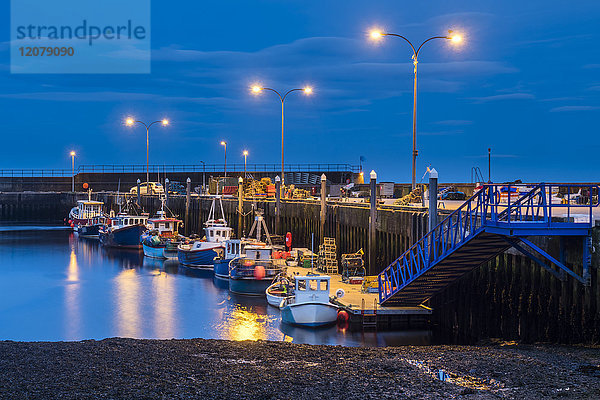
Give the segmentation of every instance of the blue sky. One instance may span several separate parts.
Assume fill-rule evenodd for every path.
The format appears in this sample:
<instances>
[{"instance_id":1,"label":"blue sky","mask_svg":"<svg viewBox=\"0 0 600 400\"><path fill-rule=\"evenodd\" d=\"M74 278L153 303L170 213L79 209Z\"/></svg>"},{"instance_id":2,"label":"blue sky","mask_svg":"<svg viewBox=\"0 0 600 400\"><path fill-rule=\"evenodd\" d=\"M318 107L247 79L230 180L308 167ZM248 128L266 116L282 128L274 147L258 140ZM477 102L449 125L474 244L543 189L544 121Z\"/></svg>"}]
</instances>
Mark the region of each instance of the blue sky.
<instances>
[{"instance_id":1,"label":"blue sky","mask_svg":"<svg viewBox=\"0 0 600 400\"><path fill-rule=\"evenodd\" d=\"M279 105L274 93L252 96L247 88L255 81L280 90L312 84L314 96L295 94L286 101L286 162L357 163L360 155L366 156L365 169L376 169L381 180L410 182L412 118L412 68L410 48L401 39L388 38L375 46L366 35L371 26L404 35L417 42L453 29L462 33L465 41L458 49L441 40L428 43L420 55L418 115L418 180L430 164L438 170L442 181L470 181L471 166L479 166L487 177L487 147L492 147L492 179L498 181L521 179L525 181L598 181L600 95L599 2L497 1L254 1L152 2L152 74L135 75L10 75L9 28L3 29L0 47L0 104L3 128L0 168L69 168L68 150L76 149L79 164L143 164L145 160L145 136L142 129L128 129L120 122L129 114L144 120L167 117L173 122L168 128L156 127L151 133L150 163L222 163L221 139L228 140L228 162L243 162L242 149L250 151L248 162L280 163ZM3 6L2 26L9 27L8 5Z\"/></svg>"}]
</instances>

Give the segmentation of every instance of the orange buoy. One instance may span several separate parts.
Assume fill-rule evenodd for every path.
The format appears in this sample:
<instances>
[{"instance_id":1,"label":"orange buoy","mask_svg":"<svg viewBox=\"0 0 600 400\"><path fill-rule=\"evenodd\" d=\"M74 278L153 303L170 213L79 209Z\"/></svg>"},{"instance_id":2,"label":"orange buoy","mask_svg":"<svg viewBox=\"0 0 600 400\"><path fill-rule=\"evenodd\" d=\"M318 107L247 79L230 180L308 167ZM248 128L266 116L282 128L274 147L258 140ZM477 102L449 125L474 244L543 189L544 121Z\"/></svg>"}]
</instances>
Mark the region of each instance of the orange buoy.
<instances>
[{"instance_id":1,"label":"orange buoy","mask_svg":"<svg viewBox=\"0 0 600 400\"><path fill-rule=\"evenodd\" d=\"M254 271L254 275L256 279L260 280L264 278L265 276L265 270L263 266L259 265L255 267Z\"/></svg>"},{"instance_id":2,"label":"orange buoy","mask_svg":"<svg viewBox=\"0 0 600 400\"><path fill-rule=\"evenodd\" d=\"M337 314L337 322L340 323L344 323L348 321L349 319L349 314L344 310L340 310Z\"/></svg>"},{"instance_id":3,"label":"orange buoy","mask_svg":"<svg viewBox=\"0 0 600 400\"><path fill-rule=\"evenodd\" d=\"M89 186L87 182L85 183L83 183L83 187L84 189L88 189Z\"/></svg>"}]
</instances>

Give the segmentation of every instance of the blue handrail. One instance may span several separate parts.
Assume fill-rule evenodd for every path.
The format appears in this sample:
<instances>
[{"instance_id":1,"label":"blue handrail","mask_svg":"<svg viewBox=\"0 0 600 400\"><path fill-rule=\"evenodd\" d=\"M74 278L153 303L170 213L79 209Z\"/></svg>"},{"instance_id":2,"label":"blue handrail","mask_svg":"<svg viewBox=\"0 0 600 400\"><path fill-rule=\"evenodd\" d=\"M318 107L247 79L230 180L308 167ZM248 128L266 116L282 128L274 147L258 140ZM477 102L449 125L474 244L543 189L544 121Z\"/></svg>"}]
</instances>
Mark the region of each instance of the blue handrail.
<instances>
[{"instance_id":1,"label":"blue handrail","mask_svg":"<svg viewBox=\"0 0 600 400\"><path fill-rule=\"evenodd\" d=\"M583 184L557 184L541 183L529 189L523 194L518 193L520 185L501 185L493 184L485 185L456 210L449 215L381 272L378 277L380 302L384 302L453 252L463 244L485 229L495 228L508 235L512 235L514 230L537 228L547 229L549 234L552 228L572 228L591 227L593 223L593 208L599 205L598 195L600 191L598 186ZM588 204L571 204L572 188L578 188L580 199L584 188L588 191ZM586 221L582 222L570 221L572 208L588 209ZM552 220L559 215L551 211L557 208L565 208L567 221ZM563 198L552 195L562 193Z\"/></svg>"}]
</instances>

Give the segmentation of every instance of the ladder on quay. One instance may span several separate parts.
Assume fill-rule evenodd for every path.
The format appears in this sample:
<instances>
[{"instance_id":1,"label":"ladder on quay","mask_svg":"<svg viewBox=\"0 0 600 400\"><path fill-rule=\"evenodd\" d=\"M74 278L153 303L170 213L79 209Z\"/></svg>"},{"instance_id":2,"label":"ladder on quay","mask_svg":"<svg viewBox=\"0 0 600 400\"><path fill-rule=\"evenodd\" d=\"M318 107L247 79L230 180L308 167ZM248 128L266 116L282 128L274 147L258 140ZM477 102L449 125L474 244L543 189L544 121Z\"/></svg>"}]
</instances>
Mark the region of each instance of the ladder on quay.
<instances>
[{"instance_id":1,"label":"ladder on quay","mask_svg":"<svg viewBox=\"0 0 600 400\"><path fill-rule=\"evenodd\" d=\"M590 285L590 266L591 230L594 224L593 209L598 206L599 187L595 185L577 184L559 184L541 183L526 189L525 194L517 194L516 185L487 184L401 255L378 275L379 291L379 301L381 305L407 306L419 306L429 298L467 273L512 247L529 257L537 264L559 279L565 280L567 274L584 285ZM581 276L566 266L562 241L560 261L535 244L529 238L536 237L581 237L583 244L583 267ZM573 194L588 193L581 197L585 204L571 204Z\"/></svg>"}]
</instances>

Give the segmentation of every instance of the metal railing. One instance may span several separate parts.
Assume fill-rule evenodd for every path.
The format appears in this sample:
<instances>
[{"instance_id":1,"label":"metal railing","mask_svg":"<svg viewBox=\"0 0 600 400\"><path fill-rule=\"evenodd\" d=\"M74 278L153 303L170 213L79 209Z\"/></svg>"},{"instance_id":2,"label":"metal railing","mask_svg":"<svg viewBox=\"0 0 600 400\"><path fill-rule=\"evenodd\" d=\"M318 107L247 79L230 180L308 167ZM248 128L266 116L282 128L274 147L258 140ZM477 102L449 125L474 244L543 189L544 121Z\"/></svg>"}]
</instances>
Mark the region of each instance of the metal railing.
<instances>
[{"instance_id":1,"label":"metal railing","mask_svg":"<svg viewBox=\"0 0 600 400\"><path fill-rule=\"evenodd\" d=\"M149 165L149 172L154 174L161 173L193 172L204 173L221 173L225 171L225 164L175 164L173 165ZM315 164L306 163L304 164L285 164L285 173L300 172L349 172L356 173L360 172L360 167L356 165L346 164L317 163ZM121 165L107 164L105 165L79 165L75 170L75 174L86 173L146 173L146 164L132 165ZM72 177L72 169L0 169L0 177ZM271 172L276 173L281 171L281 164L252 163L244 165L243 163L233 164L227 163L227 172L238 173L246 171L254 173L259 172Z\"/></svg>"},{"instance_id":2,"label":"metal railing","mask_svg":"<svg viewBox=\"0 0 600 400\"><path fill-rule=\"evenodd\" d=\"M526 188L523 194L519 193L515 185L485 185L461 206L442 221L381 272L378 277L380 303L391 297L427 270L458 249L463 244L487 228L497 229L496 233L509 235L548 234L566 233L568 229L581 231L593 226L593 208L599 205L598 195L600 188L594 185L578 184L550 184L542 183L530 188ZM586 210L584 214L574 213L572 209ZM572 204L576 199L584 204ZM574 216L578 216L581 220L570 220ZM556 220L562 216L567 220ZM576 192L580 197L573 197Z\"/></svg>"}]
</instances>

